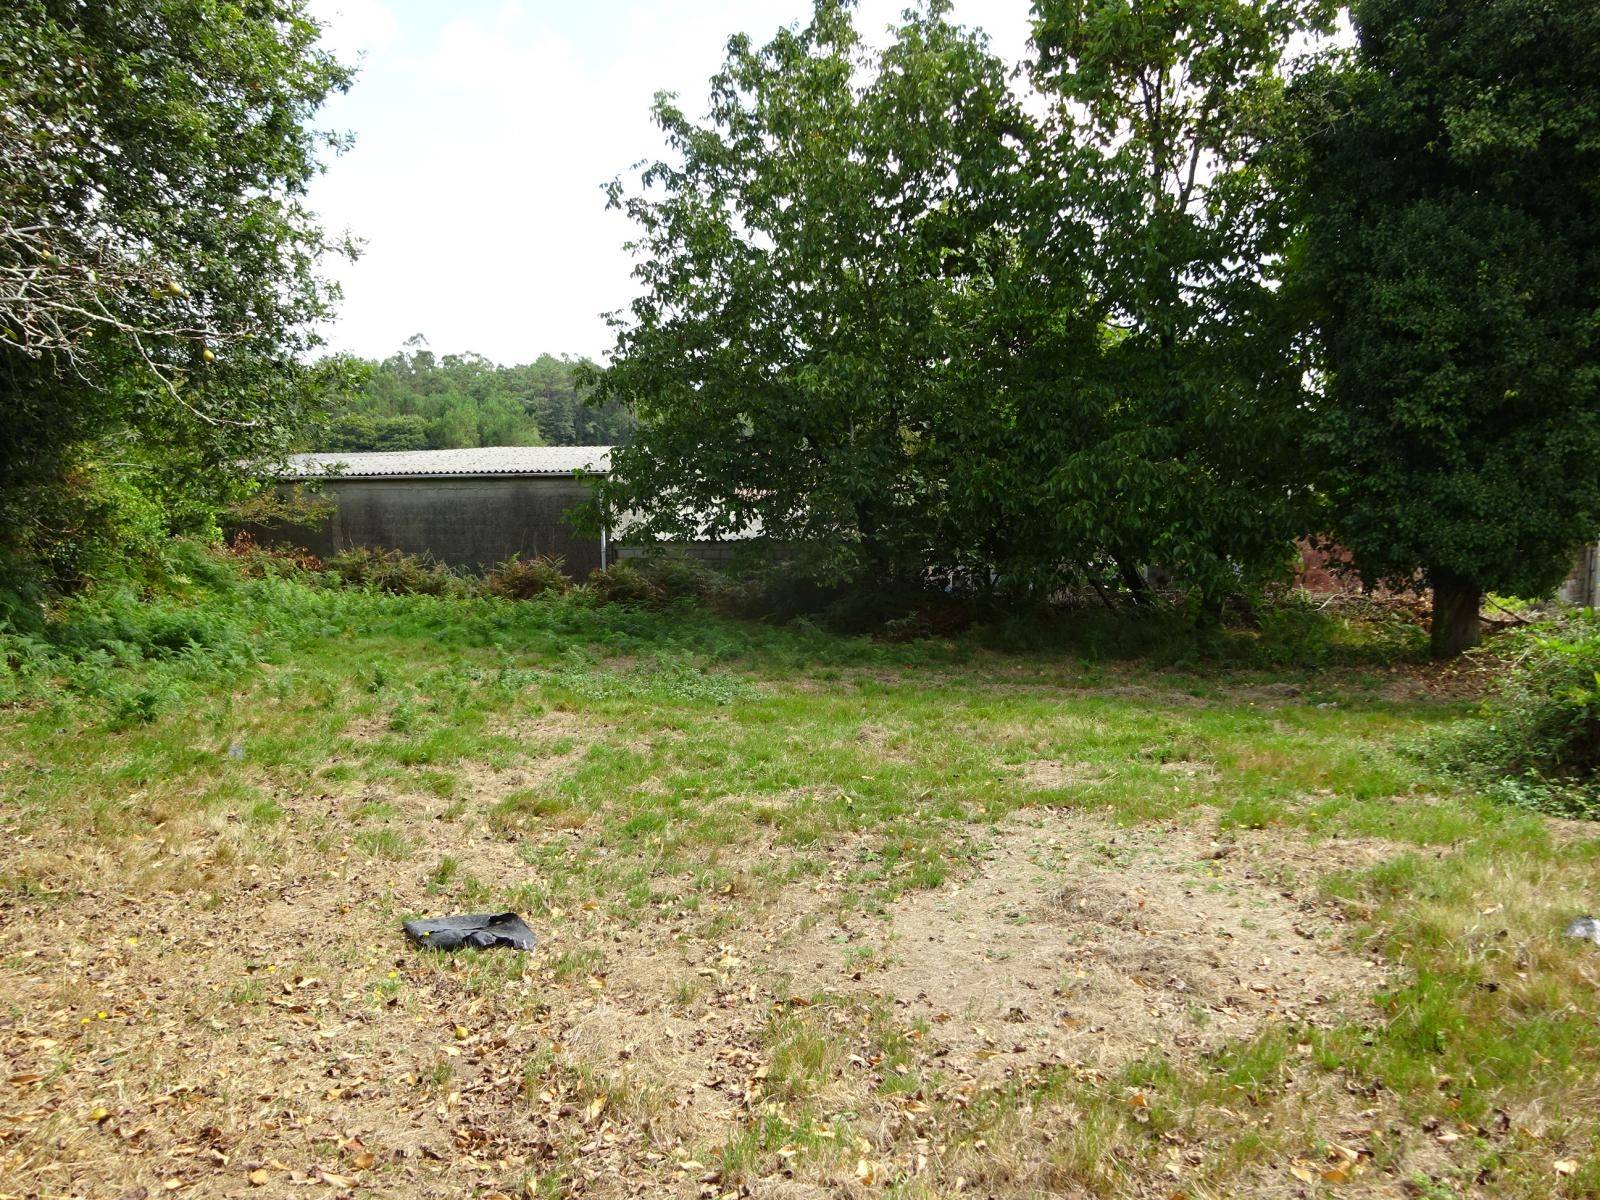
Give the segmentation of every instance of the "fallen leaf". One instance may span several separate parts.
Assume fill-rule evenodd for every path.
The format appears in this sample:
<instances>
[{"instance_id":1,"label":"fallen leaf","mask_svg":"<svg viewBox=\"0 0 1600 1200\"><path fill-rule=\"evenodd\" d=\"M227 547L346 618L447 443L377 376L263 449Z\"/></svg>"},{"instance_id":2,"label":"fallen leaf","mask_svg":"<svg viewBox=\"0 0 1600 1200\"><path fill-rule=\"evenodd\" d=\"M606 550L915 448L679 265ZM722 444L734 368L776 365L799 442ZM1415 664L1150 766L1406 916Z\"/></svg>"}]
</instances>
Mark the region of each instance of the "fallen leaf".
<instances>
[{"instance_id":1,"label":"fallen leaf","mask_svg":"<svg viewBox=\"0 0 1600 1200\"><path fill-rule=\"evenodd\" d=\"M1578 1169L1578 1164L1576 1160L1568 1159L1554 1161L1553 1168L1557 1174L1565 1176L1570 1176L1576 1173Z\"/></svg>"}]
</instances>

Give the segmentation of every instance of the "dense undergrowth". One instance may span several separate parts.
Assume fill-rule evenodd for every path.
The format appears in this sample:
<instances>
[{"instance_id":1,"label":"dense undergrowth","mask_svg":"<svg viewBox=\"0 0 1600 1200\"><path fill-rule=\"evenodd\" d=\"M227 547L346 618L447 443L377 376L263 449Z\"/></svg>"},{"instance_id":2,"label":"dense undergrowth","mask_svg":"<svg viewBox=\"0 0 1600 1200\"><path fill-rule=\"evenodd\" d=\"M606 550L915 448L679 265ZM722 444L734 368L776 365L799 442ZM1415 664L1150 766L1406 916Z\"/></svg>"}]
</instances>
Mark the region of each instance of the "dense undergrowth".
<instances>
[{"instance_id":1,"label":"dense undergrowth","mask_svg":"<svg viewBox=\"0 0 1600 1200\"><path fill-rule=\"evenodd\" d=\"M673 661L724 662L739 660L787 666L953 664L986 653L1106 660L1128 658L1178 668L1208 664L1244 669L1307 669L1330 665L1400 661L1420 654L1421 633L1402 623L1330 616L1290 597L1256 609L1247 621L1229 627L1199 628L1181 611L1115 615L1096 608L989 613L981 620L936 597L902 602L868 634L838 634L838 611L782 616L757 601L772 585L728 580L680 558L621 562L575 586L549 561L511 562L478 579L392 552L361 552L323 566L256 551L230 555L178 541L155 579L106 584L48 607L14 605L0 629L0 653L8 668L0 682L0 703L94 704L124 723L149 718L193 692L291 653L298 643L333 636L424 636L439 644L567 653L575 641L613 653Z\"/></svg>"},{"instance_id":2,"label":"dense undergrowth","mask_svg":"<svg viewBox=\"0 0 1600 1200\"><path fill-rule=\"evenodd\" d=\"M1477 716L1440 734L1430 749L1441 762L1508 801L1577 816L1600 816L1600 617L1592 610L1579 610L1501 635L1489 649L1501 665L1496 686Z\"/></svg>"}]
</instances>

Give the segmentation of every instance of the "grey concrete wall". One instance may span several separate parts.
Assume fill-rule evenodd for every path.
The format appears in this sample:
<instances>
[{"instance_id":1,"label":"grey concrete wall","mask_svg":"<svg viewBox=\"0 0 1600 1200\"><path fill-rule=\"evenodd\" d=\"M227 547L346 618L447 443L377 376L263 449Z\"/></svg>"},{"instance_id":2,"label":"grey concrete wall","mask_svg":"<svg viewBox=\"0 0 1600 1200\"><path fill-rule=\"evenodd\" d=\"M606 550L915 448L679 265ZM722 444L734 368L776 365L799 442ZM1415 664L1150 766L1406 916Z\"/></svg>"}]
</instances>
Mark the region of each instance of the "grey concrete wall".
<instances>
[{"instance_id":1,"label":"grey concrete wall","mask_svg":"<svg viewBox=\"0 0 1600 1200\"><path fill-rule=\"evenodd\" d=\"M1600 545L1590 544L1581 551L1571 573L1558 591L1558 597L1565 602L1579 606L1590 607L1600 605Z\"/></svg>"},{"instance_id":2,"label":"grey concrete wall","mask_svg":"<svg viewBox=\"0 0 1600 1200\"><path fill-rule=\"evenodd\" d=\"M569 573L579 580L601 564L599 537L579 536L563 518L571 508L587 498L592 484L566 477L530 478L439 478L371 479L334 477L321 482L321 492L337 506L331 518L318 528L280 526L255 532L260 541L289 541L324 557L358 546L400 549L408 553L423 554L453 566L480 569L514 556L561 555Z\"/></svg>"},{"instance_id":3,"label":"grey concrete wall","mask_svg":"<svg viewBox=\"0 0 1600 1200\"><path fill-rule=\"evenodd\" d=\"M715 568L724 568L732 561L741 543L729 542L696 541L692 542L671 543L667 548L675 552ZM650 554L650 547L631 545L613 546L611 556L613 561L620 559L640 560Z\"/></svg>"}]
</instances>

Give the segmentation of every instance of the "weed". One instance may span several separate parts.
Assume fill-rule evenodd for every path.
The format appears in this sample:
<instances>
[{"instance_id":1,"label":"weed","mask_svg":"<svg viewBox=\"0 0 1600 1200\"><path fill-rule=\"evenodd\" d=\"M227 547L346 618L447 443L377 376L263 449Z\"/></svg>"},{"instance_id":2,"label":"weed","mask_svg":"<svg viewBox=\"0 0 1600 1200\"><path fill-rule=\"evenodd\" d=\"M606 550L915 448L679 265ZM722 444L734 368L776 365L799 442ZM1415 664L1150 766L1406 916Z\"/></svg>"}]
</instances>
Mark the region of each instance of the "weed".
<instances>
[{"instance_id":1,"label":"weed","mask_svg":"<svg viewBox=\"0 0 1600 1200\"><path fill-rule=\"evenodd\" d=\"M389 828L359 830L352 839L355 845L373 857L396 861L408 858L411 852L410 845L402 834Z\"/></svg>"},{"instance_id":2,"label":"weed","mask_svg":"<svg viewBox=\"0 0 1600 1200\"><path fill-rule=\"evenodd\" d=\"M430 891L437 892L445 891L458 874L460 870L459 860L452 856L446 855L441 857L438 863L430 874L428 884Z\"/></svg>"}]
</instances>

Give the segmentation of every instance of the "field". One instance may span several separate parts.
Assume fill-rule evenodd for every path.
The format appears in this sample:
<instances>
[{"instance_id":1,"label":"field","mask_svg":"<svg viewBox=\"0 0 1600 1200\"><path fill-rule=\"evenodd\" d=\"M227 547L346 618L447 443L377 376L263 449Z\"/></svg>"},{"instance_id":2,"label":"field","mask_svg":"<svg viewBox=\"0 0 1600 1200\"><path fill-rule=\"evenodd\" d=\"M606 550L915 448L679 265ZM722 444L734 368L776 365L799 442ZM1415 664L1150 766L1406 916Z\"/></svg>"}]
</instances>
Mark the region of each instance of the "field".
<instances>
[{"instance_id":1,"label":"field","mask_svg":"<svg viewBox=\"0 0 1600 1200\"><path fill-rule=\"evenodd\" d=\"M515 602L373 595L273 580L194 584L192 595L85 610L82 639L25 661L0 722L0 1048L0 1196L745 1196L1588 1196L1600 1193L1600 950L1561 937L1566 920L1600 905L1600 840L1593 827L1493 805L1433 771L1413 747L1470 708L1473 682L1360 647L1272 664L1270 645L1117 658L1118 641L1000 633L902 645L566 600ZM542 938L534 954L419 952L400 935L405 916L508 908L522 912Z\"/></svg>"}]
</instances>

